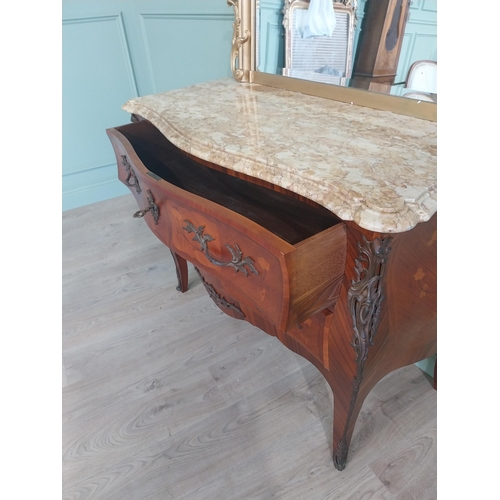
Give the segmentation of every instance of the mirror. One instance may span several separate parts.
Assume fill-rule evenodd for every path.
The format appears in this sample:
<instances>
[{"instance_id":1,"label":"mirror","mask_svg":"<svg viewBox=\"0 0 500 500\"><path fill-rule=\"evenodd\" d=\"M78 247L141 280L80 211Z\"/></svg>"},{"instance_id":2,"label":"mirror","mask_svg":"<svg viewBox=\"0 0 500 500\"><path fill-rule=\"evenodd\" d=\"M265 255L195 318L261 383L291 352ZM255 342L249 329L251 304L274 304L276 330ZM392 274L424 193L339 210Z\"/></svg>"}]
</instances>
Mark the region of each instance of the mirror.
<instances>
[{"instance_id":1,"label":"mirror","mask_svg":"<svg viewBox=\"0 0 500 500\"><path fill-rule=\"evenodd\" d=\"M233 74L238 81L259 83L366 106L414 116L435 121L436 115L437 89L435 85L437 64L437 0L332 0L335 26L331 36L302 37L301 33L311 0L227 0L228 4L234 6L235 16L232 57ZM408 77L413 64L414 76ZM414 65L419 60L421 65Z\"/></svg>"},{"instance_id":2,"label":"mirror","mask_svg":"<svg viewBox=\"0 0 500 500\"><path fill-rule=\"evenodd\" d=\"M403 95L411 91L431 94L436 99L438 90L413 78L413 88L407 86L409 70L412 64L419 60L437 61L437 0L358 0L333 0L335 26L331 36L301 37L301 27L310 7L310 0L256 0L256 36L257 54L256 67L257 71L338 85L347 86L396 95ZM319 5L330 0L317 0ZM377 47L379 54L372 53Z\"/></svg>"},{"instance_id":3,"label":"mirror","mask_svg":"<svg viewBox=\"0 0 500 500\"><path fill-rule=\"evenodd\" d=\"M256 31L257 58L256 65L258 71L325 83L345 86L352 72L354 35L356 24L356 0L352 1L313 0L318 3L309 4L309 0L276 0L272 3L257 2Z\"/></svg>"}]
</instances>

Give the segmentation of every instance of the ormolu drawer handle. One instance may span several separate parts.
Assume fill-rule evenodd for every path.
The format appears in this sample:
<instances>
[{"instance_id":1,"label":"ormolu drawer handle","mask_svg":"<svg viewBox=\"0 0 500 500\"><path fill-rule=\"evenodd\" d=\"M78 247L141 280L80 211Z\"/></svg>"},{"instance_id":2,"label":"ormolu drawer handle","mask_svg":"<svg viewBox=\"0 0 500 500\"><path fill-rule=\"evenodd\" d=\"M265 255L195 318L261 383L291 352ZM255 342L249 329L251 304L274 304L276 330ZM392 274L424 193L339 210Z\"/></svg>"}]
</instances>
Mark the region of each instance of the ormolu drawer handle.
<instances>
[{"instance_id":1,"label":"ormolu drawer handle","mask_svg":"<svg viewBox=\"0 0 500 500\"><path fill-rule=\"evenodd\" d=\"M225 244L232 256L231 261L226 262L222 262L215 259L209 254L208 247L208 242L215 240L210 234L203 235L204 226L200 226L197 228L188 220L184 220L187 226L182 228L189 233L194 233L195 235L192 241L196 241L200 244L201 250L212 264L219 266L224 266L233 267L237 272L240 271L248 277L248 272L245 266L248 266L251 272L257 275L259 274L255 267L252 259L248 257L243 258L242 253L238 245L236 243L234 249L230 244Z\"/></svg>"},{"instance_id":2,"label":"ormolu drawer handle","mask_svg":"<svg viewBox=\"0 0 500 500\"><path fill-rule=\"evenodd\" d=\"M155 204L153 196L150 190L147 190L147 194L148 208L135 212L133 215L134 218L140 218L144 217L146 213L150 211L154 219L156 225L158 224L159 212L159 207Z\"/></svg>"},{"instance_id":3,"label":"ormolu drawer handle","mask_svg":"<svg viewBox=\"0 0 500 500\"><path fill-rule=\"evenodd\" d=\"M137 193L140 194L141 190L138 179L131 167L131 165L128 161L126 155L121 155L122 160L122 164L125 168L126 171L128 175L125 181L128 185L135 188Z\"/></svg>"}]
</instances>

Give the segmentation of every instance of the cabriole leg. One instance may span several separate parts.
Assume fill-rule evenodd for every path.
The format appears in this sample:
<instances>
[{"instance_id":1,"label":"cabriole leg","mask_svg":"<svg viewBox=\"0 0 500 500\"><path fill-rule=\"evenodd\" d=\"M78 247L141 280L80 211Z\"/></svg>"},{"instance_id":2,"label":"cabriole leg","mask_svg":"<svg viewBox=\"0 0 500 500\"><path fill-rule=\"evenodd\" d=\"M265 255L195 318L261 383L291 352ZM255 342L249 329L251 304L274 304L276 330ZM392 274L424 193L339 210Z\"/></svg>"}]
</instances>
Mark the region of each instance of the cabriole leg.
<instances>
[{"instance_id":1,"label":"cabriole leg","mask_svg":"<svg viewBox=\"0 0 500 500\"><path fill-rule=\"evenodd\" d=\"M365 397L359 397L359 393L360 383L355 379L353 383L351 392L347 392L341 391L334 394L333 438L333 460L335 468L340 471L345 469L349 447L355 424L360 412Z\"/></svg>"},{"instance_id":2,"label":"cabriole leg","mask_svg":"<svg viewBox=\"0 0 500 500\"><path fill-rule=\"evenodd\" d=\"M175 264L177 277L178 281L177 290L183 293L188 290L188 272L187 263L185 259L181 257L171 250L171 254L173 258Z\"/></svg>"}]
</instances>

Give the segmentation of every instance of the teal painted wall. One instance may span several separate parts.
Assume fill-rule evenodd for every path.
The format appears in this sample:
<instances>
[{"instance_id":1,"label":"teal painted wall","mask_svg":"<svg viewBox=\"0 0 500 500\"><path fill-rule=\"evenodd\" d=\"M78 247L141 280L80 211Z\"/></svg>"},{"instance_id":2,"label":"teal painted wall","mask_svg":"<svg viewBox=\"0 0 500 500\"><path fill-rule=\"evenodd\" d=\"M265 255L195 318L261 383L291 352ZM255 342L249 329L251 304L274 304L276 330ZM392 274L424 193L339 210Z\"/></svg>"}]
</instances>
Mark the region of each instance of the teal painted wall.
<instances>
[{"instance_id":1,"label":"teal painted wall","mask_svg":"<svg viewBox=\"0 0 500 500\"><path fill-rule=\"evenodd\" d=\"M400 82L405 81L409 68L414 61L427 59L437 61L437 0L412 0L410 11L410 16L407 23L397 71L396 82Z\"/></svg>"},{"instance_id":2,"label":"teal painted wall","mask_svg":"<svg viewBox=\"0 0 500 500\"><path fill-rule=\"evenodd\" d=\"M259 51L258 64L257 69L265 73L282 74L285 57L283 17L282 11L285 0L263 0L260 2L259 19L259 43L258 41Z\"/></svg>"},{"instance_id":3,"label":"teal painted wall","mask_svg":"<svg viewBox=\"0 0 500 500\"><path fill-rule=\"evenodd\" d=\"M430 377L434 378L434 369L436 361L436 355L434 355L419 362L415 363L420 369L427 373Z\"/></svg>"},{"instance_id":4,"label":"teal painted wall","mask_svg":"<svg viewBox=\"0 0 500 500\"><path fill-rule=\"evenodd\" d=\"M62 43L62 161L63 211L121 195L130 192L117 180L115 158L104 129L130 122L130 116L120 108L130 98L179 88L201 82L230 76L229 61L234 12L224 0L63 0Z\"/></svg>"}]
</instances>

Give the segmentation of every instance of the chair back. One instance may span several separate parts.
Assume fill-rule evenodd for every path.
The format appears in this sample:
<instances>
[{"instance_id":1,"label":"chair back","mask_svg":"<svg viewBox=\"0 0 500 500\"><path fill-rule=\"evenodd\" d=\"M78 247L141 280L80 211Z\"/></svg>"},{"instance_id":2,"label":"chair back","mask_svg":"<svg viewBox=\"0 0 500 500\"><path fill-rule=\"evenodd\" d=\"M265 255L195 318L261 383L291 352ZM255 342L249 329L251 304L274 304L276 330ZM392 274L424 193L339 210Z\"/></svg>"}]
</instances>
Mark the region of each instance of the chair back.
<instances>
[{"instance_id":1,"label":"chair back","mask_svg":"<svg viewBox=\"0 0 500 500\"><path fill-rule=\"evenodd\" d=\"M423 92L434 94L437 94L437 62L429 60L421 60L413 63L408 71L408 75L406 80L405 87L414 91Z\"/></svg>"}]
</instances>

